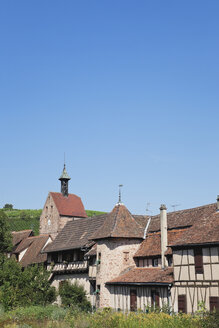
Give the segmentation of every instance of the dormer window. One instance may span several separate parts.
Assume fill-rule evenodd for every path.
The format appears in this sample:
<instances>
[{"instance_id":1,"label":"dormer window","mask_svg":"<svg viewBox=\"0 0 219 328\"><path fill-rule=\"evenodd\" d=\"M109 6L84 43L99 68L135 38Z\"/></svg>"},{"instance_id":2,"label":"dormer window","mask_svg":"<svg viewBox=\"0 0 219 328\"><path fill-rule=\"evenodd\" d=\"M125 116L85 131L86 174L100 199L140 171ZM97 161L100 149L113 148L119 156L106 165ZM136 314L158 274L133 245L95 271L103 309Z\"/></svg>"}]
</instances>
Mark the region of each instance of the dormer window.
<instances>
[{"instance_id":1,"label":"dormer window","mask_svg":"<svg viewBox=\"0 0 219 328\"><path fill-rule=\"evenodd\" d=\"M152 261L152 266L154 267L158 267L158 258L153 258Z\"/></svg>"}]
</instances>

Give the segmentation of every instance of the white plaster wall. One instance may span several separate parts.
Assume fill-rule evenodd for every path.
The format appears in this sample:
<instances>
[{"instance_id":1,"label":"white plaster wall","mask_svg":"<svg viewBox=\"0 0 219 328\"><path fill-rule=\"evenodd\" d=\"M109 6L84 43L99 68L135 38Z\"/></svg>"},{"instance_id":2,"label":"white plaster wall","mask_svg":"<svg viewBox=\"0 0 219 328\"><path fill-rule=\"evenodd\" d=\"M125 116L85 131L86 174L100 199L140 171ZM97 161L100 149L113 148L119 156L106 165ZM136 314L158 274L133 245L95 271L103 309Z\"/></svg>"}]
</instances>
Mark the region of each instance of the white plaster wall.
<instances>
[{"instance_id":1,"label":"white plaster wall","mask_svg":"<svg viewBox=\"0 0 219 328\"><path fill-rule=\"evenodd\" d=\"M88 278L88 274L84 273L73 273L69 274L65 274L55 275L52 282L52 286L54 286L58 291L59 285L59 283L62 281L68 280L69 282L74 283L77 281L78 284L83 285L84 288L87 294L88 299L92 302L92 295L90 295L90 283ZM60 300L59 301L60 303Z\"/></svg>"},{"instance_id":2,"label":"white plaster wall","mask_svg":"<svg viewBox=\"0 0 219 328\"><path fill-rule=\"evenodd\" d=\"M154 287L141 286L121 286L113 285L115 286L110 286L111 295L113 295L112 300L112 307L117 310L119 309L125 312L126 311L130 311L130 290L132 289L136 289L137 293L137 309L141 309L141 310L145 311L147 306L151 307L151 291L155 289ZM159 302L161 307L162 307L168 304L168 291L167 287L160 287L156 288L159 293Z\"/></svg>"}]
</instances>

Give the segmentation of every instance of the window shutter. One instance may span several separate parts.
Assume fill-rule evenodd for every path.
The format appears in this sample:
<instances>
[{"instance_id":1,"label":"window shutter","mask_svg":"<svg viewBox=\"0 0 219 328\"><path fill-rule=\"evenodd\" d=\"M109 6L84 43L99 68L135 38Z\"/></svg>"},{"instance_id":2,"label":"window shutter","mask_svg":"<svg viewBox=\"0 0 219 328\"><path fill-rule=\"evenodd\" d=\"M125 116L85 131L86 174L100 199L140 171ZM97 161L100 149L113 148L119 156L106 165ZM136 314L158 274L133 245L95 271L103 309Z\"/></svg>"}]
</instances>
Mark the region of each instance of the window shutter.
<instances>
[{"instance_id":1,"label":"window shutter","mask_svg":"<svg viewBox=\"0 0 219 328\"><path fill-rule=\"evenodd\" d=\"M186 303L186 295L178 295L178 312L180 312L187 313L187 309L185 308L187 308Z\"/></svg>"},{"instance_id":2,"label":"window shutter","mask_svg":"<svg viewBox=\"0 0 219 328\"><path fill-rule=\"evenodd\" d=\"M203 272L203 264L202 249L200 248L195 248L194 251L194 256L195 266L195 270L196 274L202 274Z\"/></svg>"},{"instance_id":3,"label":"window shutter","mask_svg":"<svg viewBox=\"0 0 219 328\"><path fill-rule=\"evenodd\" d=\"M213 312L215 310L219 310L219 297L210 297L210 312Z\"/></svg>"},{"instance_id":4,"label":"window shutter","mask_svg":"<svg viewBox=\"0 0 219 328\"><path fill-rule=\"evenodd\" d=\"M159 292L156 291L155 296L155 303L156 307L159 307Z\"/></svg>"}]
</instances>

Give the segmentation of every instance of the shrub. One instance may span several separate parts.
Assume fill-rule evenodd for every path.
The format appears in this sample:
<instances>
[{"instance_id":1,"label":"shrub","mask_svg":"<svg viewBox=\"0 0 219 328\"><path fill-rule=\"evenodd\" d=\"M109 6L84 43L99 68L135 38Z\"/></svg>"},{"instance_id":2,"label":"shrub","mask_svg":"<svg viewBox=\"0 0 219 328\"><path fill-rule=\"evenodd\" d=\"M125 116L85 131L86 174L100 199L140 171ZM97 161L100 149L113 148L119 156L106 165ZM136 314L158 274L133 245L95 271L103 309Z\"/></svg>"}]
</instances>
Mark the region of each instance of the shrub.
<instances>
[{"instance_id":1,"label":"shrub","mask_svg":"<svg viewBox=\"0 0 219 328\"><path fill-rule=\"evenodd\" d=\"M86 292L84 289L84 287L76 282L72 284L68 281L63 281L59 288L59 294L61 298L62 305L68 307L72 307L74 311L75 310L84 311L91 311L91 304L88 300L86 296Z\"/></svg>"}]
</instances>

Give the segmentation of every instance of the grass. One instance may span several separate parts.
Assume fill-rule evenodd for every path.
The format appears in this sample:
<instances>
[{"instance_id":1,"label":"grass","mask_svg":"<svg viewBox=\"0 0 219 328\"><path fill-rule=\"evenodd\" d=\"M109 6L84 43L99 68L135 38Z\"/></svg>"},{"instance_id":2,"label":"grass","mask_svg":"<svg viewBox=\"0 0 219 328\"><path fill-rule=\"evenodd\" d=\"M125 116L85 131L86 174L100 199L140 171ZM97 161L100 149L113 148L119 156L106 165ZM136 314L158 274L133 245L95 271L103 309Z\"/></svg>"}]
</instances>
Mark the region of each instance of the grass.
<instances>
[{"instance_id":1,"label":"grass","mask_svg":"<svg viewBox=\"0 0 219 328\"><path fill-rule=\"evenodd\" d=\"M9 226L11 231L18 231L22 230L31 229L34 231L35 235L39 235L39 222L42 211L41 209L36 210L28 209L23 210L19 209L15 209L11 210L7 209L8 210L4 210L5 214L7 215L8 219ZM86 210L88 217L104 214L105 212L89 210Z\"/></svg>"},{"instance_id":2,"label":"grass","mask_svg":"<svg viewBox=\"0 0 219 328\"><path fill-rule=\"evenodd\" d=\"M108 308L97 312L93 314L89 313L76 312L70 308L67 309L53 305L49 305L44 307L40 306L32 306L24 308L18 308L5 313L0 307L0 327L9 328L36 328L40 327L45 328L121 328L219 328L219 318L216 314L212 315L207 314L203 317L199 315L194 316L185 314L173 315L171 316L164 313L152 313L146 314L142 312L130 313L114 312Z\"/></svg>"}]
</instances>

